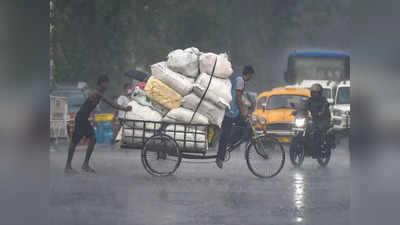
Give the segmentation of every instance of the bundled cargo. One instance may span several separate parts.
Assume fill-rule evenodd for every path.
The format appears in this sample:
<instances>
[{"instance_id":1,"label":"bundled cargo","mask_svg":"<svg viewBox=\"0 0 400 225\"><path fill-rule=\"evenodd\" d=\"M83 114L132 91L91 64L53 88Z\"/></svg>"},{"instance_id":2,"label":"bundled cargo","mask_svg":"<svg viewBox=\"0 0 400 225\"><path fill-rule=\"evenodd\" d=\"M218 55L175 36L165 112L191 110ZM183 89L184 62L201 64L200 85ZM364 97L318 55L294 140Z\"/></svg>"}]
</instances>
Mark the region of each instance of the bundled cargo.
<instances>
[{"instance_id":1,"label":"bundled cargo","mask_svg":"<svg viewBox=\"0 0 400 225\"><path fill-rule=\"evenodd\" d=\"M196 130L195 128L191 128L183 125L167 125L165 134L171 136L177 143L181 148L188 152L206 152L208 149L208 140L207 133L204 131Z\"/></svg>"},{"instance_id":2,"label":"bundled cargo","mask_svg":"<svg viewBox=\"0 0 400 225\"><path fill-rule=\"evenodd\" d=\"M174 109L168 112L162 121L167 122L174 123L172 122L185 123L189 123L194 113L192 110L180 107L181 108ZM200 124L205 125L209 124L208 118L204 116L199 113L196 113L194 117L193 116L192 124Z\"/></svg>"},{"instance_id":3,"label":"bundled cargo","mask_svg":"<svg viewBox=\"0 0 400 225\"><path fill-rule=\"evenodd\" d=\"M146 132L142 129L121 129L118 134L115 140L117 141L121 141L123 145L130 145L135 144L136 146L140 146L144 144L148 138L149 138L156 134L155 133L154 131L148 131Z\"/></svg>"},{"instance_id":4,"label":"bundled cargo","mask_svg":"<svg viewBox=\"0 0 400 225\"><path fill-rule=\"evenodd\" d=\"M196 110L197 107L200 103L200 105L197 112L207 117L209 121L210 124L213 124L219 126L217 127L221 127L222 121L225 113L225 109L219 107L211 102L207 100L203 100L202 102L200 97L193 93L192 93L182 98L182 106L189 109L194 110Z\"/></svg>"},{"instance_id":5,"label":"bundled cargo","mask_svg":"<svg viewBox=\"0 0 400 225\"><path fill-rule=\"evenodd\" d=\"M145 89L145 93L151 100L156 102L168 109L172 109L180 107L182 98L182 96L163 82L152 76L151 76L147 82Z\"/></svg>"},{"instance_id":6,"label":"bundled cargo","mask_svg":"<svg viewBox=\"0 0 400 225\"><path fill-rule=\"evenodd\" d=\"M219 55L212 53L203 53L199 58L199 62L200 72L202 73L211 74L212 72L215 61L217 58L217 62L214 73L214 76L221 78L227 78L231 76L233 72L232 66L228 58L227 54L219 54Z\"/></svg>"},{"instance_id":7,"label":"bundled cargo","mask_svg":"<svg viewBox=\"0 0 400 225\"><path fill-rule=\"evenodd\" d=\"M190 77L194 78L198 76L199 70L198 58L200 54L200 51L196 48L192 47L184 50L178 49L173 51L168 54L168 57L167 64L170 69L176 72L184 75Z\"/></svg>"},{"instance_id":8,"label":"bundled cargo","mask_svg":"<svg viewBox=\"0 0 400 225\"><path fill-rule=\"evenodd\" d=\"M127 119L124 124L123 123L124 128L120 130L116 138L116 142L122 140L122 143L127 144L139 142L143 143L143 140L138 139L143 137L144 130L152 130L153 132L146 132L145 135L146 137L150 137L154 134L154 130L157 130L161 128L161 124L156 124L156 127L154 127L154 123L137 122L131 122L134 120L147 121L151 121L158 122L162 120L161 114L151 108L147 106L143 106L135 101L131 101L128 105L132 107L133 110L126 112L125 118ZM133 130L136 132L133 134Z\"/></svg>"},{"instance_id":9,"label":"bundled cargo","mask_svg":"<svg viewBox=\"0 0 400 225\"><path fill-rule=\"evenodd\" d=\"M128 120L136 120L149 121L153 121L157 122L162 120L162 115L150 107L141 105L135 101L131 101L128 105L132 107L133 110L126 112L125 118ZM139 128L143 128L143 123L135 126ZM146 126L146 129L152 129L152 127L147 128ZM129 122L127 122L128 124L129 126Z\"/></svg>"},{"instance_id":10,"label":"bundled cargo","mask_svg":"<svg viewBox=\"0 0 400 225\"><path fill-rule=\"evenodd\" d=\"M192 90L194 82L194 78L189 78L185 76L175 72L168 68L165 62L160 62L151 66L151 68L152 76L156 78L173 89L181 95L183 96L189 94Z\"/></svg>"},{"instance_id":11,"label":"bundled cargo","mask_svg":"<svg viewBox=\"0 0 400 225\"><path fill-rule=\"evenodd\" d=\"M229 79L224 79L213 77L210 84L209 88L205 96L205 99L215 104L221 108L229 107L231 100L232 102L231 89L231 83ZM203 96L203 95L206 90L211 77L209 74L201 73L197 79L194 86L193 90L195 94L199 96Z\"/></svg>"},{"instance_id":12,"label":"bundled cargo","mask_svg":"<svg viewBox=\"0 0 400 225\"><path fill-rule=\"evenodd\" d=\"M162 115L163 116L165 116L169 111L169 110L160 104L156 102L152 101L151 104L152 109L156 111Z\"/></svg>"},{"instance_id":13,"label":"bundled cargo","mask_svg":"<svg viewBox=\"0 0 400 225\"><path fill-rule=\"evenodd\" d=\"M143 86L143 90L141 86L135 86L134 90L132 94L132 99L141 105L146 106L150 106L152 105L150 99L148 99L145 93L144 88Z\"/></svg>"}]
</instances>

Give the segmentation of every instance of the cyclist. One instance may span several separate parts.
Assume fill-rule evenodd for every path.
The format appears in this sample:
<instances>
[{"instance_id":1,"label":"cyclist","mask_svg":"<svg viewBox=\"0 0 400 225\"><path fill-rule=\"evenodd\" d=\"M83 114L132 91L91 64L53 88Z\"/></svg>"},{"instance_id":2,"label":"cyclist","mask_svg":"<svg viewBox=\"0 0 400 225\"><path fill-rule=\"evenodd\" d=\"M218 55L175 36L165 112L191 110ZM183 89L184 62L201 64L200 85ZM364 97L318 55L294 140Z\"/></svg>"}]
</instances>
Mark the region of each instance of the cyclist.
<instances>
[{"instance_id":1,"label":"cyclist","mask_svg":"<svg viewBox=\"0 0 400 225\"><path fill-rule=\"evenodd\" d=\"M316 135L314 140L313 147L314 152L313 157L315 158L319 152L321 146L326 137L327 130L329 129L330 119L331 121L330 114L329 104L326 98L322 96L322 92L323 88L320 84L316 83L317 84L313 84L310 90L311 92L311 98L309 98L306 104L307 110L311 112L312 120L313 121L312 128Z\"/></svg>"},{"instance_id":2,"label":"cyclist","mask_svg":"<svg viewBox=\"0 0 400 225\"><path fill-rule=\"evenodd\" d=\"M217 155L216 164L221 170L223 167L223 162L225 158L226 149L227 149L228 142L232 142L231 141L241 137L231 137L231 131L233 123L239 124L243 124L248 115L247 115L244 104L242 101L242 96L245 86L245 82L250 80L255 73L255 72L252 66L247 65L243 69L242 75L238 76L233 83L231 92L232 94L232 101L229 109L226 110L224 119L223 120L221 130L221 135L219 143L218 151Z\"/></svg>"}]
</instances>

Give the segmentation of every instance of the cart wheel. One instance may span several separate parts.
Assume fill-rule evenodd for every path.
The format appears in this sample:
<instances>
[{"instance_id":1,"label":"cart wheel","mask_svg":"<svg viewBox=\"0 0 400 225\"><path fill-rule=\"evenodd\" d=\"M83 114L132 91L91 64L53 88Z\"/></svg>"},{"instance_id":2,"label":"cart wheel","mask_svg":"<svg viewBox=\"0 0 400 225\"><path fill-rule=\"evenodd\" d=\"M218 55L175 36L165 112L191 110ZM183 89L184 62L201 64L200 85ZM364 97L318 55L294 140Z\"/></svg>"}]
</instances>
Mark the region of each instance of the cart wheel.
<instances>
[{"instance_id":1,"label":"cart wheel","mask_svg":"<svg viewBox=\"0 0 400 225\"><path fill-rule=\"evenodd\" d=\"M176 171L180 164L181 160L181 153L178 145L174 139L167 135L163 134L159 135L155 135L147 140L142 151L141 157L142 163L147 172L155 176L168 176L172 174Z\"/></svg>"},{"instance_id":2,"label":"cart wheel","mask_svg":"<svg viewBox=\"0 0 400 225\"><path fill-rule=\"evenodd\" d=\"M284 165L285 161L285 153L282 144L275 138L267 135L259 137L251 142L247 147L245 155L248 167L251 172L256 176L260 178L271 178L277 175L282 169Z\"/></svg>"}]
</instances>

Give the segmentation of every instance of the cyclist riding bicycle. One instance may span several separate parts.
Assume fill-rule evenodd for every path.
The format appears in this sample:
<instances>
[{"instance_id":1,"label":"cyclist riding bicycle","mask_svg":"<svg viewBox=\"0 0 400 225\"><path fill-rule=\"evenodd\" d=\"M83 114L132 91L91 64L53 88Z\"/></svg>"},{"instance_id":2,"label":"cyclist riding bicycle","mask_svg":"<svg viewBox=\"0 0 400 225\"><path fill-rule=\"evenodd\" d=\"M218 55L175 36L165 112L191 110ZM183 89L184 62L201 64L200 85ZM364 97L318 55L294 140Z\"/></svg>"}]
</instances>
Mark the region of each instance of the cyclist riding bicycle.
<instances>
[{"instance_id":1,"label":"cyclist riding bicycle","mask_svg":"<svg viewBox=\"0 0 400 225\"><path fill-rule=\"evenodd\" d=\"M221 169L223 168L223 162L225 157L227 146L231 140L235 140L241 137L231 137L231 130L234 123L241 126L245 126L246 121L245 121L248 116L244 107L242 100L242 96L245 86L245 82L249 81L255 73L255 72L252 66L247 65L244 68L241 76L236 77L236 78L232 85L232 101L229 109L226 110L221 129L221 135L218 150L216 162L217 166Z\"/></svg>"}]
</instances>

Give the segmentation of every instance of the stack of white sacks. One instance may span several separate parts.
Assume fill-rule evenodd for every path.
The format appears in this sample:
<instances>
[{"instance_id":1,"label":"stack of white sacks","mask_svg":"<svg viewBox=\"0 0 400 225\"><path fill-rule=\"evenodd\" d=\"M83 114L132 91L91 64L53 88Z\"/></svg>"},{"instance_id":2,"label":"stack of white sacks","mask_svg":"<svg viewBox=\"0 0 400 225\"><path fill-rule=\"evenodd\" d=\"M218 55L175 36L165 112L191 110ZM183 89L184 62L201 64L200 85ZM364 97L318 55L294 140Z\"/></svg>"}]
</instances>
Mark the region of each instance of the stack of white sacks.
<instances>
[{"instance_id":1,"label":"stack of white sacks","mask_svg":"<svg viewBox=\"0 0 400 225\"><path fill-rule=\"evenodd\" d=\"M169 53L166 62L159 62L151 66L151 76L147 81L144 93L138 92L133 100L130 104L133 110L126 115L127 119L136 120L159 121L183 123L189 123L191 118L205 91L209 82L216 58L217 60L214 76L208 90L191 124L202 124L206 125L211 124L220 127L225 113L225 109L229 106L232 99L231 92L231 83L229 79L233 72L231 64L226 54L202 53L196 48L192 47L184 50L178 49ZM206 141L205 131L203 135L196 134L196 141ZM198 148L206 149L208 146L190 146L194 142L186 142L186 148L194 147ZM166 128L166 133L174 136L171 130L175 127L171 126ZM154 134L151 132L144 134L147 138ZM146 97L150 99L151 103L142 99ZM187 141L195 137L186 136ZM183 140L183 133L181 137L175 137ZM132 136L127 133L123 136ZM176 129L183 129L183 127L179 127ZM178 141L182 147L183 143Z\"/></svg>"}]
</instances>

